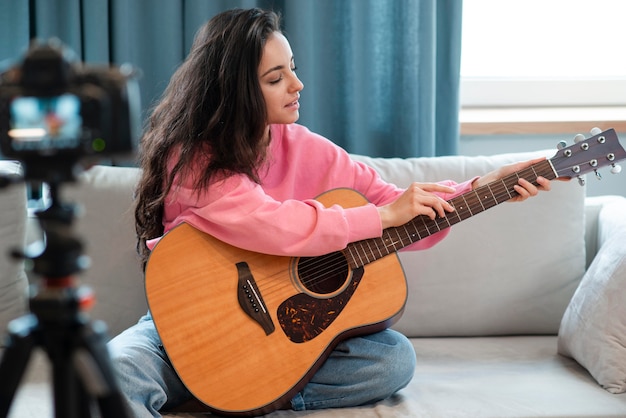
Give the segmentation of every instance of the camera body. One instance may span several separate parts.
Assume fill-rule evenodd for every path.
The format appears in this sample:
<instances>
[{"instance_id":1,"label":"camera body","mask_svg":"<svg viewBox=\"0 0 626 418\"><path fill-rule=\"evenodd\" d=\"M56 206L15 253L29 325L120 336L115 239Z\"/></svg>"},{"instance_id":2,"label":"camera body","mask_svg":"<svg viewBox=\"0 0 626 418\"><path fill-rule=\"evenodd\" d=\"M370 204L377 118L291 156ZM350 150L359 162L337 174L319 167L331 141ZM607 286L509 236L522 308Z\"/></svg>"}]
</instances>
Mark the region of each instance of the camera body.
<instances>
[{"instance_id":1,"label":"camera body","mask_svg":"<svg viewBox=\"0 0 626 418\"><path fill-rule=\"evenodd\" d=\"M68 58L71 53L55 40L44 43L33 43L20 65L11 68L2 74L0 80L0 148L4 156L23 161L25 180L48 181L61 181L72 180L74 166L84 157L119 157L130 156L136 148L140 133L141 108L139 90L133 69L129 66L97 68L85 66Z\"/></svg>"}]
</instances>

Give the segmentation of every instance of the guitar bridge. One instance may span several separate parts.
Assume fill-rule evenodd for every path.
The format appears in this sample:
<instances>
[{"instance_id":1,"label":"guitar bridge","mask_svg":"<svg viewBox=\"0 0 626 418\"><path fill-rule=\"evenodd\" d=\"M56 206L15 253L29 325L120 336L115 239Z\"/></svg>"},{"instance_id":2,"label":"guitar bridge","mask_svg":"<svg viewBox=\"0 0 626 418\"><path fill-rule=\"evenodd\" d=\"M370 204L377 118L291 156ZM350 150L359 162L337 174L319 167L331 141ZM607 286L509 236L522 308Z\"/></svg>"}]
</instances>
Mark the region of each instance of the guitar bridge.
<instances>
[{"instance_id":1,"label":"guitar bridge","mask_svg":"<svg viewBox=\"0 0 626 418\"><path fill-rule=\"evenodd\" d=\"M246 262L240 262L236 264L238 272L238 301L240 306L247 315L261 326L267 335L271 334L276 329L273 323L254 278Z\"/></svg>"}]
</instances>

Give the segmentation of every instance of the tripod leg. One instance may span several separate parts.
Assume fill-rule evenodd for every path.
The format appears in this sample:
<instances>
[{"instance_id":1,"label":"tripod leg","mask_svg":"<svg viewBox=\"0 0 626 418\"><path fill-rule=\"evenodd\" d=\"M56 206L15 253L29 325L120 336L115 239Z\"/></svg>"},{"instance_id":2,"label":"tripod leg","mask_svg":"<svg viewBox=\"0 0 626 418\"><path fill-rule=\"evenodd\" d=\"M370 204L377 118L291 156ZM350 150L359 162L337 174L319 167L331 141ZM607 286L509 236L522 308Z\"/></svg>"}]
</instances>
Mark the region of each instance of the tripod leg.
<instances>
[{"instance_id":1,"label":"tripod leg","mask_svg":"<svg viewBox=\"0 0 626 418\"><path fill-rule=\"evenodd\" d=\"M86 415L80 415L78 406L81 400L78 393L77 378L75 370L71 366L71 355L69 347L62 348L64 345L58 342L60 350L54 350L49 347L47 349L52 366L52 372L53 380L52 384L54 391L54 403L55 417L79 418ZM57 341L63 341L62 338Z\"/></svg>"},{"instance_id":2,"label":"tripod leg","mask_svg":"<svg viewBox=\"0 0 626 418\"><path fill-rule=\"evenodd\" d=\"M53 381L54 395L55 417L74 418L92 417L92 413L91 408L92 404L90 395L80 383L78 373L74 368L71 360L72 356L68 353L66 356L54 358L52 363L53 369Z\"/></svg>"},{"instance_id":3,"label":"tripod leg","mask_svg":"<svg viewBox=\"0 0 626 418\"><path fill-rule=\"evenodd\" d=\"M9 325L6 346L0 365L0 400L0 418L6 418L18 386L26 368L29 359L36 342L33 332L38 326L37 318L33 315L29 314L11 321Z\"/></svg>"},{"instance_id":4,"label":"tripod leg","mask_svg":"<svg viewBox=\"0 0 626 418\"><path fill-rule=\"evenodd\" d=\"M116 377L110 364L106 344L106 327L103 322L95 321L89 326L83 326L82 339L82 345L75 351L73 361L77 371L88 392L97 399L102 418L123 418L130 417L126 409L123 396L118 387Z\"/></svg>"}]
</instances>

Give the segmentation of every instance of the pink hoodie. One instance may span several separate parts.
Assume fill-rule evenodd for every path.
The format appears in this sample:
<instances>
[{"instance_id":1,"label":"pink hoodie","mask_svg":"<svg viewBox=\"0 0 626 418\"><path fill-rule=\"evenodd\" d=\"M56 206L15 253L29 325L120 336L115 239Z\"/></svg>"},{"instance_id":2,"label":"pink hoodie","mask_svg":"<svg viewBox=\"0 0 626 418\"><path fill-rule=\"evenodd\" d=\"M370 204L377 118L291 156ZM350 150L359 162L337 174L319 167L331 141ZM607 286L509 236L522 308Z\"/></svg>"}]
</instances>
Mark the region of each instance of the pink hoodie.
<instances>
[{"instance_id":1,"label":"pink hoodie","mask_svg":"<svg viewBox=\"0 0 626 418\"><path fill-rule=\"evenodd\" d=\"M207 191L199 195L191 189L191 179L186 179L182 186L173 188L166 200L163 221L165 232L184 222L229 244L243 249L268 254L286 256L316 256L343 249L351 242L382 236L382 230L380 218L376 207L390 203L404 191L383 181L373 169L361 163L353 161L345 151L328 140L300 125L271 125L271 138L268 163L260 172L261 184L256 184L244 175L236 175L213 182ZM335 188L351 188L365 196L370 203L354 208L344 209L337 204L327 209L314 198ZM446 229L410 246L411 250L429 248L445 237L450 229ZM470 181L459 184L447 180L444 184L457 188L457 192L441 197L449 199L472 189ZM148 247L152 249L159 238L148 241ZM172 160L169 168L176 162Z\"/></svg>"}]
</instances>

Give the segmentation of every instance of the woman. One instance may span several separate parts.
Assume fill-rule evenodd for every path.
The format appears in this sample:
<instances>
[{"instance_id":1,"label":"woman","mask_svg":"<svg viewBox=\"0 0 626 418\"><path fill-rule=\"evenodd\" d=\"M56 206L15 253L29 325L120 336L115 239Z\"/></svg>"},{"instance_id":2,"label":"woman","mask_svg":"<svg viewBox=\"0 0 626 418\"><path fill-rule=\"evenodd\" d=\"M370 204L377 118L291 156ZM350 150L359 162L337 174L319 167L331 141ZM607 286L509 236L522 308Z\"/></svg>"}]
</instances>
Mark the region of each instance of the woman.
<instances>
[{"instance_id":1,"label":"woman","mask_svg":"<svg viewBox=\"0 0 626 418\"><path fill-rule=\"evenodd\" d=\"M162 235L183 221L233 246L262 253L292 256L316 256L343 249L350 242L381 236L383 228L402 225L418 215L443 216L454 209L446 200L530 165L536 161L512 165L464 183L415 183L405 190L383 182L372 169L351 160L346 152L327 140L296 124L299 116L299 96L304 86L297 77L294 59L289 43L280 31L279 19L274 13L254 9L228 11L216 16L204 25L198 33L188 57L174 75L160 102L152 114L142 141L142 176L137 189L136 224L140 251L144 265L151 250ZM415 353L407 338L391 329L377 333L349 339L340 343L306 386L285 407L297 410L363 405L385 399L409 383L415 366ZM121 385L133 417L160 416L159 411L173 407L192 398L171 367L149 314L109 343L112 360L120 376ZM349 187L362 193L372 203L347 210L337 206L326 208L313 199L326 191L337 187ZM547 180L538 177L538 187L522 179L516 187L519 202L550 187ZM418 242L412 249L429 248L445 236L445 230Z\"/></svg>"}]
</instances>

